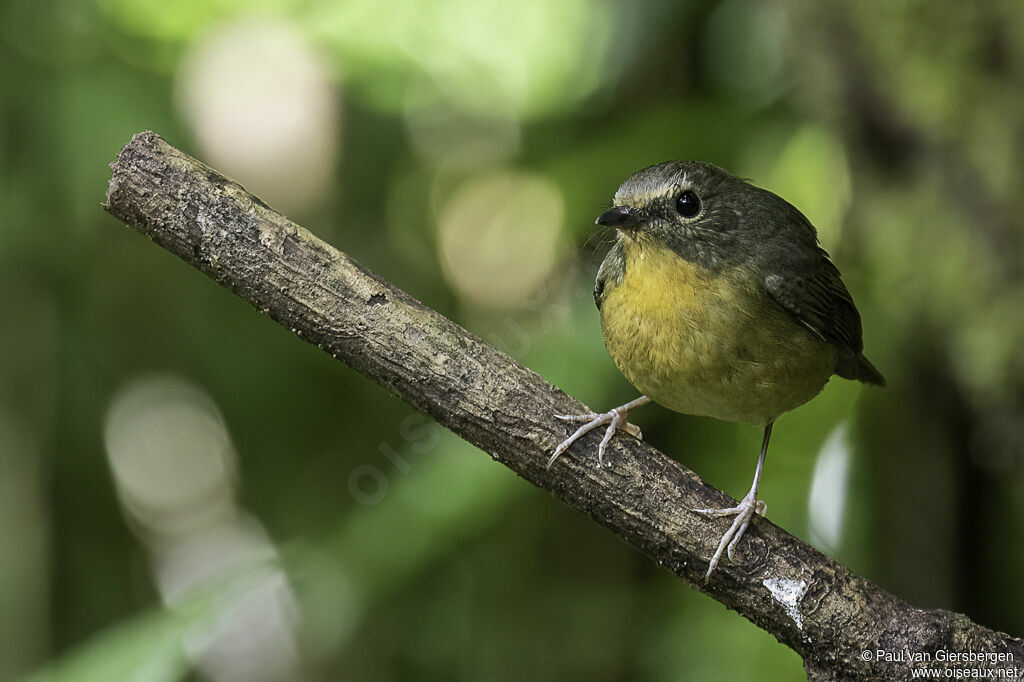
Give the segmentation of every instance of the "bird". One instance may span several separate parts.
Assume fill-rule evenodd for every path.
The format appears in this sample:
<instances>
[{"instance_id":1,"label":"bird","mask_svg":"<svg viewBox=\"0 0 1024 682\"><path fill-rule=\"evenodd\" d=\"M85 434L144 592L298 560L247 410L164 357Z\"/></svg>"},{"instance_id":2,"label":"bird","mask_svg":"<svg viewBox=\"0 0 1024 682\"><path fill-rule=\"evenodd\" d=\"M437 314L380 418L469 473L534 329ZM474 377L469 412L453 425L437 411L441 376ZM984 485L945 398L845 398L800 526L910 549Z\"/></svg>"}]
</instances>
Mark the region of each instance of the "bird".
<instances>
[{"instance_id":1,"label":"bird","mask_svg":"<svg viewBox=\"0 0 1024 682\"><path fill-rule=\"evenodd\" d=\"M606 427L598 449L598 467L603 467L607 445L619 429L640 439L641 431L627 419L631 411L652 401L679 413L760 425L764 431L750 491L732 508L691 510L710 517L735 517L712 556L704 579L709 579L725 554L734 562L734 551L755 515L764 515L766 507L758 492L772 430L777 418L816 397L833 375L883 387L886 380L863 353L862 324L858 310L834 263L820 244L815 227L797 208L777 195L712 164L699 161L668 161L636 171L616 190L611 207L596 218L596 224L615 229L615 241L598 270L594 290L604 342L616 366L642 396L606 412L555 416L582 425L556 448L546 465L550 468L571 445L590 430Z\"/></svg>"}]
</instances>

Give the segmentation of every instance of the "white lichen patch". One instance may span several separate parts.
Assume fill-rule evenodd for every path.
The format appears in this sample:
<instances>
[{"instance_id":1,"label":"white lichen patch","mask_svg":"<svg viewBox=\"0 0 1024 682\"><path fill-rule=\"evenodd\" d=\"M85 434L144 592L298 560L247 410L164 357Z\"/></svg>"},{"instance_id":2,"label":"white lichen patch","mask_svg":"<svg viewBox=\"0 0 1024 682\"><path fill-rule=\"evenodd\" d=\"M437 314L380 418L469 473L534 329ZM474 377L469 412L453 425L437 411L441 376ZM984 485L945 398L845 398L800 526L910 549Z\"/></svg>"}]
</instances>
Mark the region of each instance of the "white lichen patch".
<instances>
[{"instance_id":1,"label":"white lichen patch","mask_svg":"<svg viewBox=\"0 0 1024 682\"><path fill-rule=\"evenodd\" d=\"M803 625L799 607L799 603L807 589L807 584L803 581L777 577L765 579L763 584L777 601L782 605L786 613L795 623L798 628L802 630Z\"/></svg>"},{"instance_id":2,"label":"white lichen patch","mask_svg":"<svg viewBox=\"0 0 1024 682\"><path fill-rule=\"evenodd\" d=\"M411 346L415 346L422 342L427 337L427 331L416 325L407 325L404 330L404 336L407 344Z\"/></svg>"}]
</instances>

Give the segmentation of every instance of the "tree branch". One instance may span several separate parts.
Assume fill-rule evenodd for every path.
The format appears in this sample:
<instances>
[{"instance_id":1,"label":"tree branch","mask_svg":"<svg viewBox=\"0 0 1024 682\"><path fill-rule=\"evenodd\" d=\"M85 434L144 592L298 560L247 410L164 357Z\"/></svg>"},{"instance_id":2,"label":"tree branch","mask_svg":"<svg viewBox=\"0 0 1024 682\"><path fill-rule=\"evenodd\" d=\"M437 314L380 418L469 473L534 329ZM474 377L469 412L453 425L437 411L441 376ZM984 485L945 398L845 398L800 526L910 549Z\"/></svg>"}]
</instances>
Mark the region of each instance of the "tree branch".
<instances>
[{"instance_id":1,"label":"tree branch","mask_svg":"<svg viewBox=\"0 0 1024 682\"><path fill-rule=\"evenodd\" d=\"M689 583L768 631L803 657L808 677L817 680L905 679L916 664L875 655L880 651L893 657L930 654L935 668L1024 668L1024 641L983 627L954 612L917 610L760 517L745 534L736 563L726 562L705 582L706 566L728 521L709 520L688 510L733 505L732 500L650 445L622 436L611 441L612 468L595 469L594 460L600 432L587 435L549 470L544 466L553 448L567 436L569 428L552 415L586 411L581 403L279 214L238 185L171 146L153 132L136 134L115 160L105 209L225 286L281 324L432 417L527 480L600 523ZM938 653L1009 655L1012 660L957 662L935 661Z\"/></svg>"}]
</instances>

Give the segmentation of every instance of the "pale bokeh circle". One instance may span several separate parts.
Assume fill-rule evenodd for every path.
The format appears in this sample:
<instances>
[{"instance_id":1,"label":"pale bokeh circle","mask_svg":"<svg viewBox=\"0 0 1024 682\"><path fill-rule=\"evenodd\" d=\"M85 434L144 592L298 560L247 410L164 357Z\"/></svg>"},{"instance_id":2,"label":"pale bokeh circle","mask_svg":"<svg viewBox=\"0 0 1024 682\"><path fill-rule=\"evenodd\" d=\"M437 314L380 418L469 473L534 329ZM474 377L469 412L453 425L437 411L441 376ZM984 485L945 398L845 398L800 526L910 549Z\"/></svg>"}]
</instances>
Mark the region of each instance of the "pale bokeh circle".
<instances>
[{"instance_id":1,"label":"pale bokeh circle","mask_svg":"<svg viewBox=\"0 0 1024 682\"><path fill-rule=\"evenodd\" d=\"M564 244L562 238L564 215L563 201L560 191L550 180L538 175L512 171L502 171L464 183L441 208L438 226L440 255L447 279L460 296L479 305L508 308L521 305L551 273L562 255Z\"/></svg>"}]
</instances>

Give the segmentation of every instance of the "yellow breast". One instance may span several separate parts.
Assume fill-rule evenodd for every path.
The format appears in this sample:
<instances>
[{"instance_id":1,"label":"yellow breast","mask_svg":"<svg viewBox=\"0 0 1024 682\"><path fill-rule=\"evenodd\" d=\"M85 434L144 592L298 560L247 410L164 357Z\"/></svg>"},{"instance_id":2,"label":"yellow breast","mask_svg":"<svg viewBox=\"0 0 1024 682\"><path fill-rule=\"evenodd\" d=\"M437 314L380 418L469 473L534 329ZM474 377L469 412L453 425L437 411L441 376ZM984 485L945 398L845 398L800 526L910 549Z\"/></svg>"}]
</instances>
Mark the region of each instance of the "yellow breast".
<instances>
[{"instance_id":1,"label":"yellow breast","mask_svg":"<svg viewBox=\"0 0 1024 682\"><path fill-rule=\"evenodd\" d=\"M710 416L726 420L764 423L818 395L835 368L835 349L792 320L789 315L770 299L751 272L740 269L713 274L685 260L657 241L623 237L622 250L626 268L620 283L606 282L600 317L606 345L618 368L636 388L664 406L683 413Z\"/></svg>"}]
</instances>

